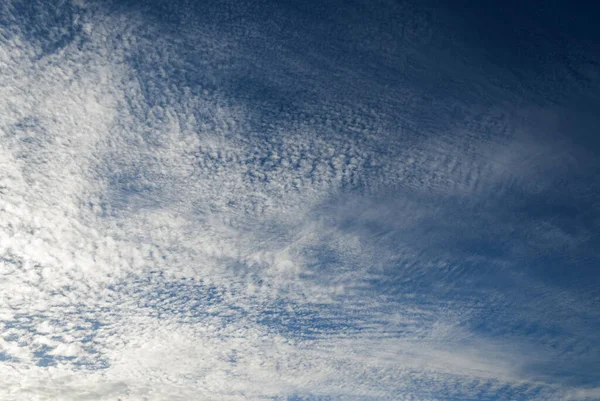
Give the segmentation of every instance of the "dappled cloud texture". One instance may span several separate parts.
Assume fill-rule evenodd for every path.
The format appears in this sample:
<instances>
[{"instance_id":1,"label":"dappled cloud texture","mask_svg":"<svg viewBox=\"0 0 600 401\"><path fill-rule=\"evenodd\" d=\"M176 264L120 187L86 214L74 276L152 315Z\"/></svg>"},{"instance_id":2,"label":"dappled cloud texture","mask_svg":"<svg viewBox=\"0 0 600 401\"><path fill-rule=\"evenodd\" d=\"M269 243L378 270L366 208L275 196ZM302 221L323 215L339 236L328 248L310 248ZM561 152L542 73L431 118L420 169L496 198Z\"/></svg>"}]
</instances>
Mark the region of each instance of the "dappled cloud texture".
<instances>
[{"instance_id":1,"label":"dappled cloud texture","mask_svg":"<svg viewBox=\"0 0 600 401\"><path fill-rule=\"evenodd\" d=\"M592 400L600 397L600 295L597 285L599 211L598 115L598 35L570 9L537 13L526 5L498 17L478 6L465 13L440 2L321 2L51 1L3 0L0 11L0 400L289 400ZM518 35L499 26L498 18L517 24L532 35ZM571 18L556 30L551 13L559 11Z\"/></svg>"}]
</instances>

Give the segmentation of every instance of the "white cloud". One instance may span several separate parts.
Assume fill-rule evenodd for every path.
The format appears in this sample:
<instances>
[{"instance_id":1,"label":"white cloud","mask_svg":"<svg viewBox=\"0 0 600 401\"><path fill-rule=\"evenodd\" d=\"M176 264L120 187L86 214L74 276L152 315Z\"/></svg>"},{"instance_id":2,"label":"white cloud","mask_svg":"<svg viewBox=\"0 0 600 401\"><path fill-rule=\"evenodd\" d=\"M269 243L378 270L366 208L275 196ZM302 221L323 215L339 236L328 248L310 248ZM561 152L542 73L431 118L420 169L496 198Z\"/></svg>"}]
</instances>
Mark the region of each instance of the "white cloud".
<instances>
[{"instance_id":1,"label":"white cloud","mask_svg":"<svg viewBox=\"0 0 600 401\"><path fill-rule=\"evenodd\" d=\"M600 388L591 388L587 389L580 389L569 392L567 396L567 399L583 400L587 400L596 399L600 398Z\"/></svg>"},{"instance_id":2,"label":"white cloud","mask_svg":"<svg viewBox=\"0 0 600 401\"><path fill-rule=\"evenodd\" d=\"M22 21L1 29L0 58L0 112L0 248L0 400L256 400L308 393L345 399L417 400L440 399L455 393L469 397L513 391L532 392L530 399L560 399L564 394L589 399L590 390L569 390L522 375L531 357L516 350L521 344L482 339L458 328L471 304L434 302L429 304L389 302L390 296L373 291L367 279L381 277L391 259L405 268L406 283L430 274L435 279L451 276L451 260L433 260L411 241L392 248L343 225L348 216L371 224L387 219L392 232L413 230L439 215L437 203L422 199L421 194L466 197L492 191L505 174L477 158L477 149L462 157L463 142L405 141L398 146L379 119L343 106L314 113L315 122L294 116L259 125L250 106L212 87L190 86L167 79L187 68L212 83L220 66L234 59L242 44L202 31L187 33L209 59L204 73L178 59L178 37L163 33L133 10L102 10L77 2L78 11L68 18L77 29L76 37L54 52L44 53L40 44L20 32ZM400 186L408 192L388 216L368 214L372 196ZM346 323L343 331L317 327L317 320ZM268 313L277 315L282 327L261 322ZM350 188L362 188L363 194L352 198ZM317 336L297 334L313 328ZM474 336L472 346L459 341ZM337 201L340 194L351 199L346 203ZM307 310L315 312L309 319L301 317Z\"/></svg>"}]
</instances>

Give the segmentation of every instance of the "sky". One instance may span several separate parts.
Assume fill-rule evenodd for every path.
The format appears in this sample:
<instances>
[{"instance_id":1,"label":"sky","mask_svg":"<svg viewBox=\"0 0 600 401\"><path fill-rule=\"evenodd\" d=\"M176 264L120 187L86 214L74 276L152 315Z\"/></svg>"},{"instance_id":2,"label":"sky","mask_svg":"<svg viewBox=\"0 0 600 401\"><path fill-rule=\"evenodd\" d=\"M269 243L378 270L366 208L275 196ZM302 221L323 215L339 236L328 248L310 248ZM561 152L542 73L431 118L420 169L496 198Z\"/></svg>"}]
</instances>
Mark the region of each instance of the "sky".
<instances>
[{"instance_id":1,"label":"sky","mask_svg":"<svg viewBox=\"0 0 600 401\"><path fill-rule=\"evenodd\" d=\"M582 2L459 1L79 0L40 1L3 0L0 4L0 401L218 401L520 401L600 401L600 135L600 30L593 19L600 9Z\"/></svg>"}]
</instances>

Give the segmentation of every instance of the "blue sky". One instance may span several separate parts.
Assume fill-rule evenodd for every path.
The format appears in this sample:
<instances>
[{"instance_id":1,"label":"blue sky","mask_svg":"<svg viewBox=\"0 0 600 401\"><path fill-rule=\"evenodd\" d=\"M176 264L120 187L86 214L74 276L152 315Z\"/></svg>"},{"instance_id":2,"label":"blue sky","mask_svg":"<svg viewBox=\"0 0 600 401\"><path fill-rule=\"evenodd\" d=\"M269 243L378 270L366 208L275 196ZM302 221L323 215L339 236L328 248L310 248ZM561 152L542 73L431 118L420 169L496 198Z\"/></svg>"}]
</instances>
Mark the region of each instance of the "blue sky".
<instances>
[{"instance_id":1,"label":"blue sky","mask_svg":"<svg viewBox=\"0 0 600 401\"><path fill-rule=\"evenodd\" d=\"M404 401L600 400L600 294L599 290L600 164L597 157L600 98L600 30L588 20L595 7L554 1L542 8L521 2L367 1L119 1L67 0L59 2L6 0L0 6L0 306L0 400L201 400L319 400Z\"/></svg>"}]
</instances>

